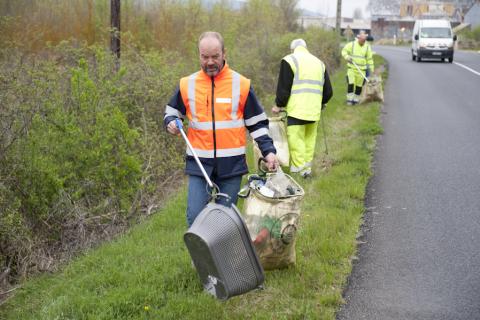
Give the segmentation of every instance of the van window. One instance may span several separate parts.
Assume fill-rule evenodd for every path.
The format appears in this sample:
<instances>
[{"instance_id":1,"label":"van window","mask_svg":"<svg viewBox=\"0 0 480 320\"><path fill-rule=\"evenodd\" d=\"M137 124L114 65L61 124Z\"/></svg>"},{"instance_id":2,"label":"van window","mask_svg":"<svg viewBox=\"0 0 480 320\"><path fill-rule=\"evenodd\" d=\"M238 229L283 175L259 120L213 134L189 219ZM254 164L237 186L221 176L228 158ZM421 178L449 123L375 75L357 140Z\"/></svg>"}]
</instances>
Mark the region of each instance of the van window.
<instances>
[{"instance_id":1,"label":"van window","mask_svg":"<svg viewBox=\"0 0 480 320\"><path fill-rule=\"evenodd\" d=\"M451 32L450 28L449 28L430 27L432 28L421 28L420 37L423 38L451 38Z\"/></svg>"}]
</instances>

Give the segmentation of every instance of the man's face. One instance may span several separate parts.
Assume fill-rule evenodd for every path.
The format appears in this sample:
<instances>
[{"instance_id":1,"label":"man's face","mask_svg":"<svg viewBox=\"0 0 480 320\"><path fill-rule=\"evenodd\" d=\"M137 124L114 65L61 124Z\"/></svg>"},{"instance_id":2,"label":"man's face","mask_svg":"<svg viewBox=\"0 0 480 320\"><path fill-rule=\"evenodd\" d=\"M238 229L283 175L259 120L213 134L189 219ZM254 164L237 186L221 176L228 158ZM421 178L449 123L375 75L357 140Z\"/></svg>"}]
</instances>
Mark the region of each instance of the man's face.
<instances>
[{"instance_id":1,"label":"man's face","mask_svg":"<svg viewBox=\"0 0 480 320\"><path fill-rule=\"evenodd\" d=\"M199 44L199 51L201 67L208 76L213 77L219 73L223 67L224 62L225 58L225 54L222 50L221 44L216 38L208 37L201 40Z\"/></svg>"},{"instance_id":2,"label":"man's face","mask_svg":"<svg viewBox=\"0 0 480 320\"><path fill-rule=\"evenodd\" d=\"M358 34L358 41L362 46L365 42L367 37L367 34L366 33L362 33L362 32Z\"/></svg>"}]
</instances>

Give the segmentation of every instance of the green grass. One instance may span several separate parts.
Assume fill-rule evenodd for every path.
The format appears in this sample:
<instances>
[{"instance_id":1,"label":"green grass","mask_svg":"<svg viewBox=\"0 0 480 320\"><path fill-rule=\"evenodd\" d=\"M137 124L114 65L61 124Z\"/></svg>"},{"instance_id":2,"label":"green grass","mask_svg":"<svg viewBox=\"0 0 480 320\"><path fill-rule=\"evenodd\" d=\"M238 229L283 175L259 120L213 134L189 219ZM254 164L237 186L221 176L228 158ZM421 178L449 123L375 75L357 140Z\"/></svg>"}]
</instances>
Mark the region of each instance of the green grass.
<instances>
[{"instance_id":1,"label":"green grass","mask_svg":"<svg viewBox=\"0 0 480 320\"><path fill-rule=\"evenodd\" d=\"M69 264L60 273L43 275L23 283L14 296L3 305L0 314L1 319L334 319L335 312L342 302L342 289L351 270L351 258L356 254L356 237L364 209L365 188L371 173L370 165L375 145L375 136L382 132L379 122L380 104L374 103L363 106L348 107L344 104L346 87L344 80L345 72L339 72L332 77L335 95L324 113L329 154L325 155L321 126L319 130L313 180L301 181L306 192L297 244L297 265L292 268L266 272L265 290L252 292L221 302L204 293L189 258L182 237L186 229L185 211L186 191L183 187L161 211L112 242L84 254ZM376 56L377 65L383 60Z\"/></svg>"}]
</instances>

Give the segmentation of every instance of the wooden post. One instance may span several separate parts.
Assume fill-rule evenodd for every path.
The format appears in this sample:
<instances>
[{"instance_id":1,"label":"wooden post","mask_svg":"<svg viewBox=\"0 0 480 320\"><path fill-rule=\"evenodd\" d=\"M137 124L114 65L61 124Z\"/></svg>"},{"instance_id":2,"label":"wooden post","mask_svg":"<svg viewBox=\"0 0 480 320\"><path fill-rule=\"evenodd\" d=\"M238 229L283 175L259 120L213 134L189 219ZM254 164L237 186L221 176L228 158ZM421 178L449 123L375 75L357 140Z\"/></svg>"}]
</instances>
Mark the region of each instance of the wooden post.
<instances>
[{"instance_id":1,"label":"wooden post","mask_svg":"<svg viewBox=\"0 0 480 320\"><path fill-rule=\"evenodd\" d=\"M87 41L89 45L93 44L95 41L95 28L94 19L93 6L94 8L93 0L88 0L87 7L88 5L88 16L87 35Z\"/></svg>"},{"instance_id":2,"label":"wooden post","mask_svg":"<svg viewBox=\"0 0 480 320\"><path fill-rule=\"evenodd\" d=\"M121 31L120 24L121 17L120 14L120 8L121 10L120 0L110 0L111 6L111 50L116 58L116 71L118 71L120 64L120 29Z\"/></svg>"},{"instance_id":3,"label":"wooden post","mask_svg":"<svg viewBox=\"0 0 480 320\"><path fill-rule=\"evenodd\" d=\"M10 0L6 0L5 5L5 7L1 9L4 9L4 12L6 16L8 16L12 15L11 3Z\"/></svg>"},{"instance_id":4,"label":"wooden post","mask_svg":"<svg viewBox=\"0 0 480 320\"><path fill-rule=\"evenodd\" d=\"M337 34L341 35L341 14L342 0L337 0L337 4L336 19L336 30Z\"/></svg>"}]
</instances>

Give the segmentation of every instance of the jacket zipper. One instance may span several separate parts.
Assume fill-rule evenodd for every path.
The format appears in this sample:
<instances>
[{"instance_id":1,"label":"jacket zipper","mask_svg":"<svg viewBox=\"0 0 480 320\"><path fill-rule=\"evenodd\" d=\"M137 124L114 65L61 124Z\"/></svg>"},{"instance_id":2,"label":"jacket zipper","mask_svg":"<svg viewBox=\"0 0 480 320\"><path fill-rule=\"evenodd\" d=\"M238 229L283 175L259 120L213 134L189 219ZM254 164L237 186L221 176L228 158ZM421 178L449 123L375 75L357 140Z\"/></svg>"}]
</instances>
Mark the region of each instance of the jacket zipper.
<instances>
[{"instance_id":1,"label":"jacket zipper","mask_svg":"<svg viewBox=\"0 0 480 320\"><path fill-rule=\"evenodd\" d=\"M212 119L213 135L214 151L214 164L216 168L216 150L217 152L216 143L216 136L215 125L214 100L214 88L215 86L214 81L214 77L211 77L211 84L212 82L211 91L212 97L211 101Z\"/></svg>"}]
</instances>

